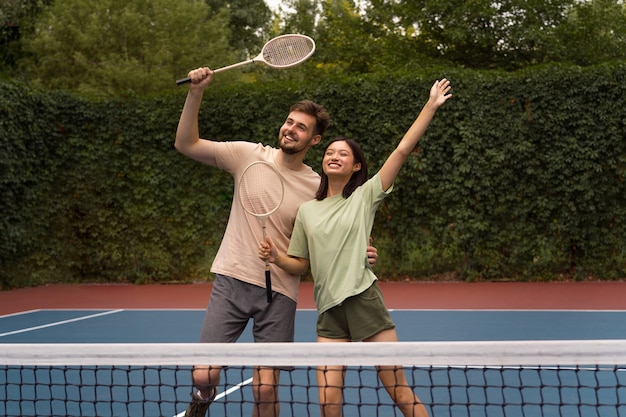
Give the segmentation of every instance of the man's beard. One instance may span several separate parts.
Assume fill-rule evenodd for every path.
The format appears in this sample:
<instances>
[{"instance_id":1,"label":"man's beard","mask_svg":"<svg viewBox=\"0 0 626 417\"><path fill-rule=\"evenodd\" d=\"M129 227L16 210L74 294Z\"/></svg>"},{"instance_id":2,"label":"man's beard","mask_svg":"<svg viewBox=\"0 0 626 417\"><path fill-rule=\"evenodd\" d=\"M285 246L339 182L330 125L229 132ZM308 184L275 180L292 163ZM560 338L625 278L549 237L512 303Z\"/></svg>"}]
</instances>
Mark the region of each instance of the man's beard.
<instances>
[{"instance_id":1,"label":"man's beard","mask_svg":"<svg viewBox=\"0 0 626 417\"><path fill-rule=\"evenodd\" d=\"M290 148L286 147L281 144L281 149L285 154L292 155L298 154L301 150L294 148Z\"/></svg>"},{"instance_id":2,"label":"man's beard","mask_svg":"<svg viewBox=\"0 0 626 417\"><path fill-rule=\"evenodd\" d=\"M304 150L297 147L297 143L294 143L293 146L287 146L283 143L282 136L279 140L279 146L282 151L286 154L290 155L294 155L299 153L303 151Z\"/></svg>"}]
</instances>

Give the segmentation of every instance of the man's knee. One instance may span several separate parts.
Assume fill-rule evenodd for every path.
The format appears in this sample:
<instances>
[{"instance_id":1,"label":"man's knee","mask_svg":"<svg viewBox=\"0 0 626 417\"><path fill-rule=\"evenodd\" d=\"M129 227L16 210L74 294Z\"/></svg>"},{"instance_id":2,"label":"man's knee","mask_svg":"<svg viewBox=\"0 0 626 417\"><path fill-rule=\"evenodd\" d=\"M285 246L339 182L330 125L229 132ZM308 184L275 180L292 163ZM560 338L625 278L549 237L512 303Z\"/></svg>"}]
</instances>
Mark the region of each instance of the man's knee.
<instances>
[{"instance_id":1,"label":"man's knee","mask_svg":"<svg viewBox=\"0 0 626 417\"><path fill-rule=\"evenodd\" d=\"M277 400L277 387L273 384L260 384L255 387L255 398L258 403L264 403L266 404L271 403L275 403Z\"/></svg>"},{"instance_id":2,"label":"man's knee","mask_svg":"<svg viewBox=\"0 0 626 417\"><path fill-rule=\"evenodd\" d=\"M211 386L219 385L219 381L220 367L201 366L197 365L193 367L192 374L192 378L194 385L200 389L207 388Z\"/></svg>"}]
</instances>

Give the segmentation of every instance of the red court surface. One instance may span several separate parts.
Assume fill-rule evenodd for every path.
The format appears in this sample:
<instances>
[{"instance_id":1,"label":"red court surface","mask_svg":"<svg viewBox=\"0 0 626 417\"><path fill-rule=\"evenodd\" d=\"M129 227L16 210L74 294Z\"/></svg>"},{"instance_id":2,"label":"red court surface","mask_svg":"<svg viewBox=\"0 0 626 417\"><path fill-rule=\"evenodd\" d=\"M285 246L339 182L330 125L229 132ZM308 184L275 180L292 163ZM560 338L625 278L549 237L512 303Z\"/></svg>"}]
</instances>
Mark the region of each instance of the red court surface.
<instances>
[{"instance_id":1,"label":"red court surface","mask_svg":"<svg viewBox=\"0 0 626 417\"><path fill-rule=\"evenodd\" d=\"M626 310L626 282L614 282L497 283L421 282L380 282L389 309L436 309L451 310L460 309L479 310L483 309L578 310ZM204 309L209 299L211 284L141 285L53 285L4 291L0 291L0 315L39 309ZM315 309L312 295L313 283L302 283L298 309Z\"/></svg>"}]
</instances>

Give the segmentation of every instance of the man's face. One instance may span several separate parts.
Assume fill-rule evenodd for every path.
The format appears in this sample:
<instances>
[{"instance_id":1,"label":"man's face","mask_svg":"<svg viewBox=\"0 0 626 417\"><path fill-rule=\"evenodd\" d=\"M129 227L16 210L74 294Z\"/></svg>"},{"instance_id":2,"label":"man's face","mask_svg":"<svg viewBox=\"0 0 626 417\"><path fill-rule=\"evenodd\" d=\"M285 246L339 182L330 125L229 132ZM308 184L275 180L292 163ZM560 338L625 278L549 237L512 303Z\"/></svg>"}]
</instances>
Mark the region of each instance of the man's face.
<instances>
[{"instance_id":1,"label":"man's face","mask_svg":"<svg viewBox=\"0 0 626 417\"><path fill-rule=\"evenodd\" d=\"M294 111L289 114L279 132L279 146L286 154L296 154L300 152L306 151L317 142L316 139L320 136L315 134L315 129L316 121L315 117L301 112Z\"/></svg>"}]
</instances>

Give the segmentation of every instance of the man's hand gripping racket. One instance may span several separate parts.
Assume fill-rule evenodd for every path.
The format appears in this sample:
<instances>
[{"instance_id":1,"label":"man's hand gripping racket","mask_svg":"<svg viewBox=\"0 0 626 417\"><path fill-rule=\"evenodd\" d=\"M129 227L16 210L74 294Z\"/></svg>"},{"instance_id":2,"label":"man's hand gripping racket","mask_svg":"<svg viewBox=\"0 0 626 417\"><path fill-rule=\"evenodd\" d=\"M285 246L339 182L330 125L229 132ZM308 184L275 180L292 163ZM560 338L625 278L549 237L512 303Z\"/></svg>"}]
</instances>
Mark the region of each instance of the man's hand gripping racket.
<instances>
[{"instance_id":1,"label":"man's hand gripping racket","mask_svg":"<svg viewBox=\"0 0 626 417\"><path fill-rule=\"evenodd\" d=\"M260 54L255 58L224 67L213 70L216 73L236 68L257 62L261 62L272 68L278 69L287 68L298 65L305 61L312 56L315 51L315 42L308 36L297 34L288 34L273 38L264 45ZM176 81L177 85L179 85L191 82L191 78L187 77Z\"/></svg>"},{"instance_id":2,"label":"man's hand gripping racket","mask_svg":"<svg viewBox=\"0 0 626 417\"><path fill-rule=\"evenodd\" d=\"M238 191L239 199L244 210L251 215L255 216L260 220L263 234L262 241L266 240L266 219L279 208L283 200L284 194L284 187L282 179L276 169L269 163L262 161L257 161L249 165L242 174L239 182ZM267 298L268 303L272 301L271 277L269 265L269 259L265 259L265 275Z\"/></svg>"}]
</instances>

